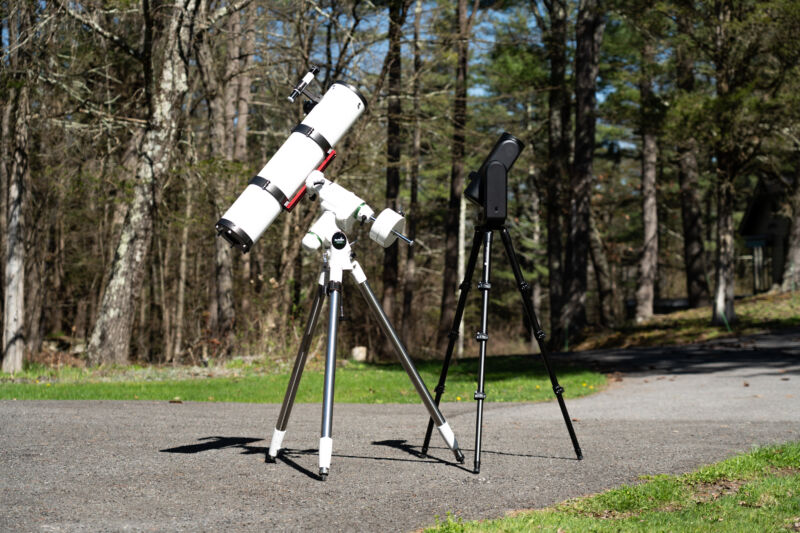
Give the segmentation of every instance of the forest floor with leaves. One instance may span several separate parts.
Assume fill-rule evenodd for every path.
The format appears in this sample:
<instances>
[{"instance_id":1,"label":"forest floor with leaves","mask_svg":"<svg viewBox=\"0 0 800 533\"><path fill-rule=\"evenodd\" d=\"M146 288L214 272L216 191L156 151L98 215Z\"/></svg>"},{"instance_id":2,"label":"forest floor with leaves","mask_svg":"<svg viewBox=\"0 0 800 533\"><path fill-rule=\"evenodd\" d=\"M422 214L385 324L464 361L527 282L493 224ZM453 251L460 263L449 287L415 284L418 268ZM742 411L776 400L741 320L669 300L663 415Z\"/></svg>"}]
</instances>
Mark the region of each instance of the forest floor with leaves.
<instances>
[{"instance_id":1,"label":"forest floor with leaves","mask_svg":"<svg viewBox=\"0 0 800 533\"><path fill-rule=\"evenodd\" d=\"M587 334L586 338L571 349L575 351L615 348L663 346L692 344L721 338L743 336L795 328L800 326L800 291L789 293L769 293L737 299L735 306L736 320L728 327L711 325L711 307L706 307L681 311L663 315L657 315L647 322L640 324L629 323L613 330L594 330Z\"/></svg>"}]
</instances>

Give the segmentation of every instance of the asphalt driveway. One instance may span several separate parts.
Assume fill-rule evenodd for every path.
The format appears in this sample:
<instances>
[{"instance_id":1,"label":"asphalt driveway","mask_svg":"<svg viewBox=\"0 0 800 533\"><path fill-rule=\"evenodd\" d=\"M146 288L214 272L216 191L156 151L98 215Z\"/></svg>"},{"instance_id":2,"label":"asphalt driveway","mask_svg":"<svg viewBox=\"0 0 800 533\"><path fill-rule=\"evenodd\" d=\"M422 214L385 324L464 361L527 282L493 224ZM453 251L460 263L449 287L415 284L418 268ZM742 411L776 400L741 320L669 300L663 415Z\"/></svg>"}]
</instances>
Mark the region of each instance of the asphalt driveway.
<instances>
[{"instance_id":1,"label":"asphalt driveway","mask_svg":"<svg viewBox=\"0 0 800 533\"><path fill-rule=\"evenodd\" d=\"M288 452L275 464L264 463L272 428L278 415L279 405L201 403L0 401L0 531L295 531L410 531L430 524L448 512L466 519L498 517L511 510L541 507L636 480L641 474L680 473L759 445L800 439L800 331L677 348L610 350L554 357L556 371L562 358L579 359L615 375L609 389L593 396L566 400L585 458L577 462L557 404L492 404L491 383L487 383L481 475L471 474L474 427L474 402L446 403L442 408L468 458L465 465L457 464L435 434L430 458L417 455L428 419L422 405L335 405L333 427L334 447L331 473L327 482L317 480L317 454L321 408L319 404L297 405L284 442Z\"/></svg>"}]
</instances>

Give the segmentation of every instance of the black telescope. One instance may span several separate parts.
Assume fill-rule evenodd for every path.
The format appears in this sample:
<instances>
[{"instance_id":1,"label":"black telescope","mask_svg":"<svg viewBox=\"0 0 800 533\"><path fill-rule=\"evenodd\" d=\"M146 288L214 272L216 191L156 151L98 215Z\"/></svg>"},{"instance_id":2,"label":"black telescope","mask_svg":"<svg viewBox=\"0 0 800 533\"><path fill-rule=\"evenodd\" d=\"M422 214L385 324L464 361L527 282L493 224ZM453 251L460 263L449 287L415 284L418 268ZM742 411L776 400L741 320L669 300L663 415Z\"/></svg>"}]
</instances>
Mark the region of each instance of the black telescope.
<instances>
[{"instance_id":1,"label":"black telescope","mask_svg":"<svg viewBox=\"0 0 800 533\"><path fill-rule=\"evenodd\" d=\"M498 226L504 224L507 214L507 175L524 147L524 143L511 134L504 131L477 172L470 172L469 181L464 193L467 198L482 209L483 215L483 223L492 226Z\"/></svg>"}]
</instances>

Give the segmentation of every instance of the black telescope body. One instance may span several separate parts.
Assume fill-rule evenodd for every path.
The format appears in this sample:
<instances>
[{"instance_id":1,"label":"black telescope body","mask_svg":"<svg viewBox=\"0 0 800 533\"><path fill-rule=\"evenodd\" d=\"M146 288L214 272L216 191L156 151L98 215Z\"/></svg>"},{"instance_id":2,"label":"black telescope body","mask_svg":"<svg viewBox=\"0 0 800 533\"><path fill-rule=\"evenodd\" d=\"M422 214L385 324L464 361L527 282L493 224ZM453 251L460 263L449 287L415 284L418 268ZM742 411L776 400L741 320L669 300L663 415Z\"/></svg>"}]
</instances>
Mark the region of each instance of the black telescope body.
<instances>
[{"instance_id":1,"label":"black telescope body","mask_svg":"<svg viewBox=\"0 0 800 533\"><path fill-rule=\"evenodd\" d=\"M504 131L477 172L470 172L469 181L464 194L471 201L482 208L483 222L491 226L502 225L507 217L507 175L516 160L524 147L524 143L511 134Z\"/></svg>"}]
</instances>

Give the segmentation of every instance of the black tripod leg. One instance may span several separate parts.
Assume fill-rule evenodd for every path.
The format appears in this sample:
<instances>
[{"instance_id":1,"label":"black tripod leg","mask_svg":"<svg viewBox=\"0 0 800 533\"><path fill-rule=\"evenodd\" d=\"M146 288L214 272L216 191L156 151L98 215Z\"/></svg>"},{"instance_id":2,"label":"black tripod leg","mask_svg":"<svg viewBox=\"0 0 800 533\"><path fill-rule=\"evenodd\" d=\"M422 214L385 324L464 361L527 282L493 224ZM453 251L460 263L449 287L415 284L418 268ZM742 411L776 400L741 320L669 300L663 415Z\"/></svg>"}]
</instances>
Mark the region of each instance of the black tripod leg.
<instances>
[{"instance_id":1,"label":"black tripod leg","mask_svg":"<svg viewBox=\"0 0 800 533\"><path fill-rule=\"evenodd\" d=\"M307 358L308 352L323 304L325 293L325 273L320 276L318 289L314 299L301 343L296 358L292 372L272 438L267 459L273 462L280 451L299 385Z\"/></svg>"},{"instance_id":2,"label":"black tripod leg","mask_svg":"<svg viewBox=\"0 0 800 533\"><path fill-rule=\"evenodd\" d=\"M465 276L460 286L459 298L453 321L453 325L449 335L449 340L442 367L438 383L434 390L435 394L434 403L438 406L444 391L448 372L451 361L454 348L459 335L458 327L462 320L463 314L473 275L481 242L481 229L476 227L471 250L465 272ZM434 425L434 420L430 418L427 428L421 452L424 456L427 454Z\"/></svg>"},{"instance_id":3,"label":"black tripod leg","mask_svg":"<svg viewBox=\"0 0 800 533\"><path fill-rule=\"evenodd\" d=\"M341 291L341 282L332 281L328 283L329 303L329 316L324 381L322 415L321 433L319 449L319 474L322 481L326 480L330 466L332 451L332 423L334 396L334 388L336 359L336 349Z\"/></svg>"},{"instance_id":4,"label":"black tripod leg","mask_svg":"<svg viewBox=\"0 0 800 533\"><path fill-rule=\"evenodd\" d=\"M416 389L432 420L436 422L437 428L458 462L464 463L464 456L459 447L451 428L434 402L427 388L387 316L378 302L360 268L352 273L359 288L384 333L393 346L402 366L403 366Z\"/></svg>"},{"instance_id":5,"label":"black tripod leg","mask_svg":"<svg viewBox=\"0 0 800 533\"><path fill-rule=\"evenodd\" d=\"M491 260L491 248L493 236L493 230L488 229L484 230L484 244L482 278L477 287L482 292L482 309L480 330L476 335L479 347L478 387L473 397L477 402L474 471L477 475L480 471L480 464L482 432L483 403L486 397L484 390L485 376L485 362L488 339L488 314L490 282Z\"/></svg>"},{"instance_id":6,"label":"black tripod leg","mask_svg":"<svg viewBox=\"0 0 800 533\"><path fill-rule=\"evenodd\" d=\"M507 255L522 297L524 310L537 340L545 367L549 375L552 386L558 402L578 460L583 458L582 454L563 396L564 389L558 382L557 378L551 366L545 340L545 334L538 321L530 297L530 287L524 279L519 264L510 236L506 228L502 227L501 234Z\"/></svg>"}]
</instances>

